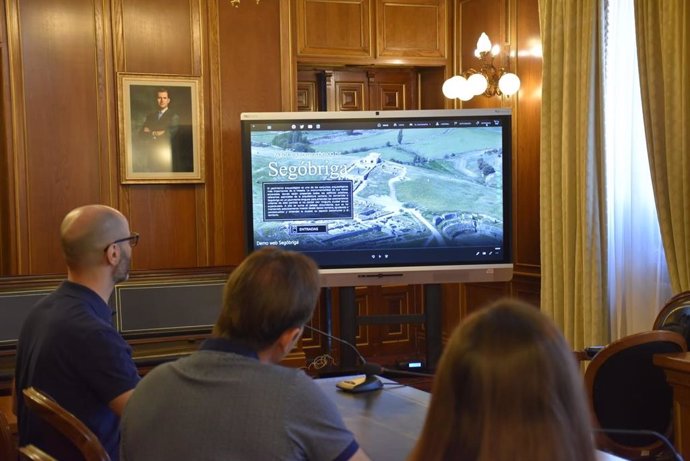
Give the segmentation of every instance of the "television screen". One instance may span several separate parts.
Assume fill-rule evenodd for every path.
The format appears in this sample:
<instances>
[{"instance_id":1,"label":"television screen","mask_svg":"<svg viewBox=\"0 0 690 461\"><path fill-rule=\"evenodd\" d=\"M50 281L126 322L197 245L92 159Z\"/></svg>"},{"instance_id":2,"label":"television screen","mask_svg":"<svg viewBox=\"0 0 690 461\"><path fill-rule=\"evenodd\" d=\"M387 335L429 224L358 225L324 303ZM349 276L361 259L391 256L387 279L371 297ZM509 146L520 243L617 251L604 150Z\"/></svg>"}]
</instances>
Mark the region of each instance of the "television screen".
<instances>
[{"instance_id":1,"label":"television screen","mask_svg":"<svg viewBox=\"0 0 690 461\"><path fill-rule=\"evenodd\" d=\"M305 253L319 263L323 286L351 286L510 280L512 276L511 233L511 112L507 109L477 109L471 110L348 112L243 113L241 117L244 185L248 252L268 245Z\"/></svg>"}]
</instances>

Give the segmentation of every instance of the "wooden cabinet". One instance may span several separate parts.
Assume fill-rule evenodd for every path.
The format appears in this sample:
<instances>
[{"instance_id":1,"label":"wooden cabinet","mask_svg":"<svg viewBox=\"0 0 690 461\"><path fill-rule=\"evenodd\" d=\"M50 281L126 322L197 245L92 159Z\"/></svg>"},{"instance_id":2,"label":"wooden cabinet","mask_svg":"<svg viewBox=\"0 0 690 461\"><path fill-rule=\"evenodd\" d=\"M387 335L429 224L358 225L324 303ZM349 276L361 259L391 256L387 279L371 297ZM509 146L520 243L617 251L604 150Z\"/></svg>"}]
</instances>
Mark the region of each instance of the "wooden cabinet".
<instances>
[{"instance_id":1,"label":"wooden cabinet","mask_svg":"<svg viewBox=\"0 0 690 461\"><path fill-rule=\"evenodd\" d=\"M356 337L357 347L365 356L387 358L386 362L392 365L395 361L416 358L423 358L425 353L422 325L418 324L383 324L379 325L360 325ZM355 291L355 301L357 308L358 316L397 315L408 315L419 314L423 313L422 290L422 285L402 285L400 286L380 286L358 287Z\"/></svg>"},{"instance_id":2,"label":"wooden cabinet","mask_svg":"<svg viewBox=\"0 0 690 461\"><path fill-rule=\"evenodd\" d=\"M319 110L342 111L383 110L404 110L417 108L417 89L418 71L414 69L396 68L383 69L378 67L368 69L350 69L346 70L320 69L303 70L298 72L297 97L297 107L299 111L312 111Z\"/></svg>"},{"instance_id":3,"label":"wooden cabinet","mask_svg":"<svg viewBox=\"0 0 690 461\"><path fill-rule=\"evenodd\" d=\"M343 58L362 58L368 60L374 57L372 46L373 25L370 0L296 0L296 17L297 57L326 57L337 56Z\"/></svg>"},{"instance_id":4,"label":"wooden cabinet","mask_svg":"<svg viewBox=\"0 0 690 461\"><path fill-rule=\"evenodd\" d=\"M444 59L447 55L447 48L448 26L445 0L377 0L376 7L376 24L377 58L398 57L437 59Z\"/></svg>"},{"instance_id":5,"label":"wooden cabinet","mask_svg":"<svg viewBox=\"0 0 690 461\"><path fill-rule=\"evenodd\" d=\"M420 65L445 65L449 52L449 30L447 0L295 0L294 7L297 50L296 55L298 62L319 62L357 64L400 64L403 58L405 64Z\"/></svg>"}]
</instances>

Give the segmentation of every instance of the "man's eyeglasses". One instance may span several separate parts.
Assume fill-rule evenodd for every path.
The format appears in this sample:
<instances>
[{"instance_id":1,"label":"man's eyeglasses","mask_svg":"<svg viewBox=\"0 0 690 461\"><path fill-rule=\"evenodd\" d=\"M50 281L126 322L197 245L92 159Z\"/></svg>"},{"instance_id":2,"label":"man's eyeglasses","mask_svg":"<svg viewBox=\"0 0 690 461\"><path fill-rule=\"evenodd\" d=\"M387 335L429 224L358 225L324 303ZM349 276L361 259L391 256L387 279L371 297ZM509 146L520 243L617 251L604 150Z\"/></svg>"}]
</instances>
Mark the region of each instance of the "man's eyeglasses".
<instances>
[{"instance_id":1,"label":"man's eyeglasses","mask_svg":"<svg viewBox=\"0 0 690 461\"><path fill-rule=\"evenodd\" d=\"M107 250L111 245L120 243L125 242L129 242L129 243L131 247L135 247L138 243L139 239L139 235L137 232L133 232L130 236L124 238L118 239L112 242L105 247L104 251L108 251Z\"/></svg>"}]
</instances>

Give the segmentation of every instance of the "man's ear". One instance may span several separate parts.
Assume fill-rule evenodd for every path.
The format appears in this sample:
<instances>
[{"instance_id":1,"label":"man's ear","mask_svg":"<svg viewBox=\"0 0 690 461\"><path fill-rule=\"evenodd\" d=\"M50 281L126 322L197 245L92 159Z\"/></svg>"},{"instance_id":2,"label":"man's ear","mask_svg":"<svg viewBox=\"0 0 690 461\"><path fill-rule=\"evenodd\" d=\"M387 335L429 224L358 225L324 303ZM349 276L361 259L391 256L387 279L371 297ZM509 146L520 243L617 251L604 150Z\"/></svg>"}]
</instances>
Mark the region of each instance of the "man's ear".
<instances>
[{"instance_id":1,"label":"man's ear","mask_svg":"<svg viewBox=\"0 0 690 461\"><path fill-rule=\"evenodd\" d=\"M287 355L292 349L296 344L300 337L302 332L302 328L298 327L292 327L284 331L278 339L278 342L284 354Z\"/></svg>"},{"instance_id":2,"label":"man's ear","mask_svg":"<svg viewBox=\"0 0 690 461\"><path fill-rule=\"evenodd\" d=\"M111 244L105 252L107 260L109 264L114 266L118 264L121 255L120 254L121 249L120 249L119 245L115 244Z\"/></svg>"},{"instance_id":3,"label":"man's ear","mask_svg":"<svg viewBox=\"0 0 690 461\"><path fill-rule=\"evenodd\" d=\"M298 340L303 329L299 327L293 327L287 329L268 347L258 352L260 362L278 364L292 349Z\"/></svg>"}]
</instances>

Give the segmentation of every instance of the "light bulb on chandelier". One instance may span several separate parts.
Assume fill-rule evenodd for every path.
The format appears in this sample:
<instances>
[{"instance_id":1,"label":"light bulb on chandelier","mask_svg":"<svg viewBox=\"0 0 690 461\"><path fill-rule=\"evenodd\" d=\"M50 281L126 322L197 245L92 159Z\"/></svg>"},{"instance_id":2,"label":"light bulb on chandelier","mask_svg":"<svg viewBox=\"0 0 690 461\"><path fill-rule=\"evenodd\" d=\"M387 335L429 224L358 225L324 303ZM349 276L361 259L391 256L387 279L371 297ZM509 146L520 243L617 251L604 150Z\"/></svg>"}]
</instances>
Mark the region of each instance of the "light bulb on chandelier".
<instances>
[{"instance_id":1,"label":"light bulb on chandelier","mask_svg":"<svg viewBox=\"0 0 690 461\"><path fill-rule=\"evenodd\" d=\"M511 96L520 89L520 79L516 74L508 72L503 68L496 68L493 63L494 58L500 53L500 45L492 45L486 33L482 33L478 41L474 54L481 63L479 70L471 68L460 75L453 76L444 82L442 89L444 96L450 99L460 99L466 102L473 97L483 94L488 97L499 95Z\"/></svg>"}]
</instances>

